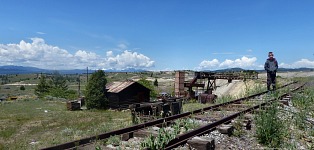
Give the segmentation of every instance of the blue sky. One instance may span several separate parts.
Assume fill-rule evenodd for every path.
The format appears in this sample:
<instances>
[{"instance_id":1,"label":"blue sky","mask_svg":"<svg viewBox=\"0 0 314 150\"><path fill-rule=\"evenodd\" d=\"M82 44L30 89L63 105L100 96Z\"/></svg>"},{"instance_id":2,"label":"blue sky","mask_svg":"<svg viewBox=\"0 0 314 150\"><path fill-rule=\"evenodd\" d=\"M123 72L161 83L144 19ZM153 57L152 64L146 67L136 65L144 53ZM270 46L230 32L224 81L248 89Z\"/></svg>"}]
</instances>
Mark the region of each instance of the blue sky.
<instances>
[{"instance_id":1,"label":"blue sky","mask_svg":"<svg viewBox=\"0 0 314 150\"><path fill-rule=\"evenodd\" d=\"M314 1L310 0L298 1L274 0L236 0L192 0L66 0L0 0L0 65L18 65L54 69L82 69L88 67L95 69L119 69L132 68L152 70L179 70L183 69L200 70L212 70L236 67L247 69L261 69L267 57L268 51L273 51L279 63L280 67L291 68L307 67L314 68Z\"/></svg>"}]
</instances>

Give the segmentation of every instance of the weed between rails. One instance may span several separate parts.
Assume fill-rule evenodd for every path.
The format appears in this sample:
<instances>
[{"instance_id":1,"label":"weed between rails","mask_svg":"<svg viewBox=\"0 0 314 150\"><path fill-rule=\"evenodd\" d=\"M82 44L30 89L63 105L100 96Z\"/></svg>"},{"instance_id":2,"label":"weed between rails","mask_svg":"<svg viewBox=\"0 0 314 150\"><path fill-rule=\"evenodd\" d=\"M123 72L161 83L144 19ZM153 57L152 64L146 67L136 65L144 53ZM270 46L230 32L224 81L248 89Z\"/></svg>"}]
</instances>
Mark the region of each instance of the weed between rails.
<instances>
[{"instance_id":1,"label":"weed between rails","mask_svg":"<svg viewBox=\"0 0 314 150\"><path fill-rule=\"evenodd\" d=\"M246 132L244 131L242 122L244 122L244 116L242 115L240 116L239 117L239 118L233 122L233 125L235 129L233 133L232 132L233 136L239 137L242 137Z\"/></svg>"},{"instance_id":2,"label":"weed between rails","mask_svg":"<svg viewBox=\"0 0 314 150\"><path fill-rule=\"evenodd\" d=\"M260 144L266 145L270 147L277 148L281 146L282 141L284 138L286 133L285 130L286 128L284 123L278 116L279 109L278 108L279 103L274 103L269 106L269 108L265 110L261 110L255 117L256 125L256 136Z\"/></svg>"},{"instance_id":3,"label":"weed between rails","mask_svg":"<svg viewBox=\"0 0 314 150\"><path fill-rule=\"evenodd\" d=\"M200 126L199 124L192 119L186 118L188 119L182 119L176 120L172 126L170 127L159 128L158 135L157 137L154 137L151 135L147 138L141 143L141 149L149 148L149 149L153 150L157 150L164 149L168 142L169 142L176 137L179 133L183 133L196 128Z\"/></svg>"}]
</instances>

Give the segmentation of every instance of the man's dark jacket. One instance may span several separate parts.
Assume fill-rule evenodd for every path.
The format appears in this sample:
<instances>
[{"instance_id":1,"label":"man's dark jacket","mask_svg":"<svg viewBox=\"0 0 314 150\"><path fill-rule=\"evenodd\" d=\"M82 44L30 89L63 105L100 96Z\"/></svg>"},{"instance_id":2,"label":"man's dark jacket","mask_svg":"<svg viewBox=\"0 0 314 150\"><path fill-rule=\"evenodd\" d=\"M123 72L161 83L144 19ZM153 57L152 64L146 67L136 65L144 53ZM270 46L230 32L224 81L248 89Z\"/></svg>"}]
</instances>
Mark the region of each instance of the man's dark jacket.
<instances>
[{"instance_id":1,"label":"man's dark jacket","mask_svg":"<svg viewBox=\"0 0 314 150\"><path fill-rule=\"evenodd\" d=\"M273 73L277 72L278 67L278 63L276 59L275 58L269 59L271 58L268 58L265 63L264 68L267 72L273 72Z\"/></svg>"}]
</instances>

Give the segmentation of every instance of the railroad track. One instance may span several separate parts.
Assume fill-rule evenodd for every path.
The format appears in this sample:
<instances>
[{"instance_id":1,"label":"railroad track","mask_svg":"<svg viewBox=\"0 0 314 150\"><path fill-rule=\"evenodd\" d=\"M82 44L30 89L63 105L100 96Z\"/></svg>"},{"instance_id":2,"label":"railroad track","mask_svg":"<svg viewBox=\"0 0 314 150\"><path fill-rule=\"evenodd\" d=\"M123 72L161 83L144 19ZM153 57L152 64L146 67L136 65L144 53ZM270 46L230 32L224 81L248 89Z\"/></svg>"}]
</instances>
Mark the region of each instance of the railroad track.
<instances>
[{"instance_id":1,"label":"railroad track","mask_svg":"<svg viewBox=\"0 0 314 150\"><path fill-rule=\"evenodd\" d=\"M50 147L44 148L43 150L73 149L74 148L88 145L98 140L106 139L118 135L127 135L128 138L132 138L134 133L140 130L150 127L156 126L175 121L175 120L189 117L194 116L197 114L202 114L209 111L212 112L217 113L211 116L217 116L210 119L214 120L212 122L177 136L173 139L168 142L164 149L172 149L184 144L190 139L195 136L201 135L212 131L216 129L216 127L224 123L229 122L234 119L241 115L252 111L258 108L266 105L278 99L276 98L261 100L254 99L257 97L264 97L262 96L268 93L265 91L260 93L234 100L228 102L207 107L193 111L167 117L136 125L129 127L120 129L90 137ZM278 90L285 87L291 86L298 87L291 90L292 92L304 86L296 83L297 82L293 82L278 88ZM288 96L288 92L278 97L281 98ZM225 113L222 115L216 112L223 112Z\"/></svg>"},{"instance_id":2,"label":"railroad track","mask_svg":"<svg viewBox=\"0 0 314 150\"><path fill-rule=\"evenodd\" d=\"M282 99L290 95L288 94L290 93L285 93L281 95L280 94L279 98L273 98L269 100L267 100L261 103L259 103L253 106L238 112L232 114L222 118L216 121L204 126L198 128L184 134L178 136L174 139L169 142L164 149L167 150L169 150L177 147L184 144L190 139L193 137L205 134L210 132L214 130L220 125L230 121L242 115L257 109L258 108L265 106L277 100L278 99ZM305 85L304 84L300 86L299 86L292 90L290 91L292 92L296 91L303 87Z\"/></svg>"}]
</instances>

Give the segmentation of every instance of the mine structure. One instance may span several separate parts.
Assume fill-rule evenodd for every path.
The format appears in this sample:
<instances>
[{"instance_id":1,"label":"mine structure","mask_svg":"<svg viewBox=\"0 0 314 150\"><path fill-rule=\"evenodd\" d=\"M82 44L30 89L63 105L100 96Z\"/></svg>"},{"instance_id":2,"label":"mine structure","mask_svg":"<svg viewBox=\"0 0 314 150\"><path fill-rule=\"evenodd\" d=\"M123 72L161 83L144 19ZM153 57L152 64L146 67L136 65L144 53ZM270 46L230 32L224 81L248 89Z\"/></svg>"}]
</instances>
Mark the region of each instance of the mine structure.
<instances>
[{"instance_id":1,"label":"mine structure","mask_svg":"<svg viewBox=\"0 0 314 150\"><path fill-rule=\"evenodd\" d=\"M201 101L203 103L211 102L218 97L211 92L217 88L216 84L216 80L219 79L223 79L228 80L228 83L231 83L233 79L234 80L258 79L258 73L253 71L233 72L220 73L216 72L195 72L194 78L193 79L189 81L185 81L185 72L183 71L177 71L175 74L175 96L178 97L186 97L192 99L197 99ZM197 93L192 89L196 87L198 91L200 87L200 93Z\"/></svg>"}]
</instances>

